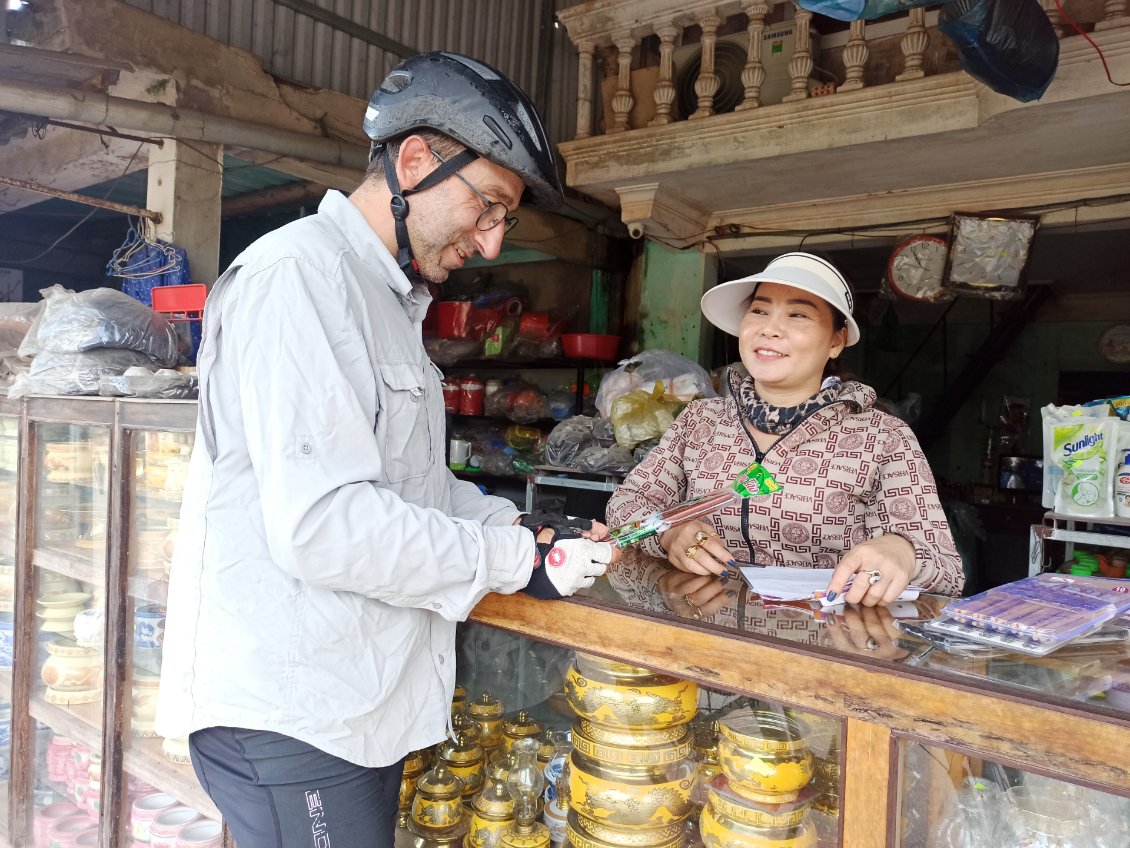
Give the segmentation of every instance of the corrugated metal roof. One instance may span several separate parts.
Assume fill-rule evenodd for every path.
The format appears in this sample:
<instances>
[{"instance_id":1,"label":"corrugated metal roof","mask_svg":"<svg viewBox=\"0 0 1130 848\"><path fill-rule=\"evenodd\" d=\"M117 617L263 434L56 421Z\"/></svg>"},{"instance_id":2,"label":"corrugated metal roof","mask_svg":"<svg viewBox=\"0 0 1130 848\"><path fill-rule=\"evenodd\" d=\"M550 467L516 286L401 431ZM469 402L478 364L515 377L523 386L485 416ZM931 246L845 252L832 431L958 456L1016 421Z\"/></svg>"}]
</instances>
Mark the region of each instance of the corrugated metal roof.
<instances>
[{"instance_id":1,"label":"corrugated metal roof","mask_svg":"<svg viewBox=\"0 0 1130 848\"><path fill-rule=\"evenodd\" d=\"M552 12L576 0L311 0L306 2L417 51L445 49L474 55L510 76L529 93L545 117L554 142L572 137L575 123L576 53L564 32L553 27ZM308 85L332 89L366 100L401 57L270 0L126 0L129 4L258 55L269 73Z\"/></svg>"}]
</instances>

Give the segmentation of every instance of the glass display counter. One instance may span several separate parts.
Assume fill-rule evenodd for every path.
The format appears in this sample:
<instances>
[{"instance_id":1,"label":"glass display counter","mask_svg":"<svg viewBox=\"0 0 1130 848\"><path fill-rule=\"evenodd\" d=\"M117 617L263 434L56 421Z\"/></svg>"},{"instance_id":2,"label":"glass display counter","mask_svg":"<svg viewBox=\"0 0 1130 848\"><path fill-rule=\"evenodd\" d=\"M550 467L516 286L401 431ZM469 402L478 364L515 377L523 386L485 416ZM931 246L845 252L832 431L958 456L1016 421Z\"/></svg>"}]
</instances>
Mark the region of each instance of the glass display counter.
<instances>
[{"instance_id":1,"label":"glass display counter","mask_svg":"<svg viewBox=\"0 0 1130 848\"><path fill-rule=\"evenodd\" d=\"M460 680L465 688L454 740L410 761L409 781L421 781L440 759L464 771L480 749L480 784L453 806L471 836L476 795L491 777L491 753L532 732L542 740L539 754L562 765L549 782L566 803L540 793L539 817L578 848L676 848L725 844L862 848L976 846L975 837L992 832L995 847L1032 844L1126 848L1130 768L1130 654L1126 641L1065 649L1040 659L1006 653L956 656L903 632L897 622L933 618L947 601L929 596L888 610L852 609L827 617L804 606L764 604L741 584L679 573L658 560L631 552L608 576L569 601L550 603L519 596L486 596L460 631ZM153 691L159 668L167 576L196 411L192 402L32 398L0 402L0 570L0 634L0 768L3 764L4 698L10 703L7 840L13 845L85 844L125 848L188 822L224 846L232 845L188 764L183 741L153 736ZM402 844L425 844L411 831L415 782L404 793ZM422 783L440 801L449 784L432 779Z\"/></svg>"}]
</instances>

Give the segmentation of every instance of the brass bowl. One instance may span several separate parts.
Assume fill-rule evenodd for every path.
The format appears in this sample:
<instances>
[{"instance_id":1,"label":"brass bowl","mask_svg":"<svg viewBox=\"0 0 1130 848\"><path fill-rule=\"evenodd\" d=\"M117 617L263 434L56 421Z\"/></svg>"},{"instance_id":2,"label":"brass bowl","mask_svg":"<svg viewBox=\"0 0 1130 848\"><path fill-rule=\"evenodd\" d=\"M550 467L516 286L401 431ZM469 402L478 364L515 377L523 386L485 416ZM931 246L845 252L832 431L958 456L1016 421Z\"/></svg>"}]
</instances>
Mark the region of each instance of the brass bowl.
<instances>
[{"instance_id":1,"label":"brass bowl","mask_svg":"<svg viewBox=\"0 0 1130 848\"><path fill-rule=\"evenodd\" d=\"M656 766L680 762L686 759L691 753L691 738L688 728L684 725L658 730L628 730L603 726L584 719L579 719L574 723L572 738L574 748L586 757L601 763L639 767Z\"/></svg>"},{"instance_id":2,"label":"brass bowl","mask_svg":"<svg viewBox=\"0 0 1130 848\"><path fill-rule=\"evenodd\" d=\"M812 780L814 759L802 735L801 725L793 718L775 712L743 710L726 717L719 722L718 758L720 767L736 793L748 799L764 803L779 803L794 800L801 789Z\"/></svg>"},{"instance_id":3,"label":"brass bowl","mask_svg":"<svg viewBox=\"0 0 1130 848\"><path fill-rule=\"evenodd\" d=\"M637 767L599 763L574 750L569 757L569 807L588 819L620 827L655 828L680 822L691 810L691 797L695 774L694 764L687 760L658 767Z\"/></svg>"},{"instance_id":4,"label":"brass bowl","mask_svg":"<svg viewBox=\"0 0 1130 848\"><path fill-rule=\"evenodd\" d=\"M703 810L698 824L704 848L731 848L736 845L745 848L817 848L816 830L804 823L788 828L759 827L735 820L716 812L709 803Z\"/></svg>"},{"instance_id":5,"label":"brass bowl","mask_svg":"<svg viewBox=\"0 0 1130 848\"><path fill-rule=\"evenodd\" d=\"M574 810L570 808L567 818L567 842L570 848L683 848L685 843L683 822L679 822L656 828L619 828L580 815Z\"/></svg>"},{"instance_id":6,"label":"brass bowl","mask_svg":"<svg viewBox=\"0 0 1130 848\"><path fill-rule=\"evenodd\" d=\"M565 685L565 696L571 708L582 718L612 728L659 730L685 724L693 719L697 710L698 684L663 675L653 675L628 681L603 674L590 676L583 675L575 664L568 669Z\"/></svg>"},{"instance_id":7,"label":"brass bowl","mask_svg":"<svg viewBox=\"0 0 1130 848\"><path fill-rule=\"evenodd\" d=\"M778 828L787 828L799 826L806 818L810 804L808 799L796 804L788 804L760 805L752 803L731 790L725 778L720 776L708 789L708 804L717 817L722 817L757 827Z\"/></svg>"}]
</instances>

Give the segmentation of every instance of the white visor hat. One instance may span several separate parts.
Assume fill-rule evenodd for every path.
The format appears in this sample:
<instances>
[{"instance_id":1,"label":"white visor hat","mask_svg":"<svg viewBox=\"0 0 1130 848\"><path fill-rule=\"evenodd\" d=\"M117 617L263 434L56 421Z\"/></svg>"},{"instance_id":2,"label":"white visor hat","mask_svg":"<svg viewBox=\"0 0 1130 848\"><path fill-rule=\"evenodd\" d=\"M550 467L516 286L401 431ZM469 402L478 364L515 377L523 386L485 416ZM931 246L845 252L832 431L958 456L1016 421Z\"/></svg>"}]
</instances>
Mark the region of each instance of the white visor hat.
<instances>
[{"instance_id":1,"label":"white visor hat","mask_svg":"<svg viewBox=\"0 0 1130 848\"><path fill-rule=\"evenodd\" d=\"M760 282L773 282L798 288L816 296L828 303L845 318L848 333L847 346L855 345L860 339L859 327L852 316L853 300L850 289L844 277L833 265L817 256L801 252L793 252L776 257L760 273L720 284L709 290L702 296L700 304L704 316L715 326L729 334L737 336L746 306Z\"/></svg>"}]
</instances>

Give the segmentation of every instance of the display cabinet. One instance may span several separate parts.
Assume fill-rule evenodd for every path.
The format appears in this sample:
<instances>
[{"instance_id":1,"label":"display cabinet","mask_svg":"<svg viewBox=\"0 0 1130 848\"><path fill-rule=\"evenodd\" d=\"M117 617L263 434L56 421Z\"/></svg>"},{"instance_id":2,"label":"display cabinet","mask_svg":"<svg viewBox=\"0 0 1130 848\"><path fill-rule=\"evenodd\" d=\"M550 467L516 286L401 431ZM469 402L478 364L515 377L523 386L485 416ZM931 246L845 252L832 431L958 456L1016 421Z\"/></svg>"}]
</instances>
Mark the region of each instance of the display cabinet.
<instances>
[{"instance_id":1,"label":"display cabinet","mask_svg":"<svg viewBox=\"0 0 1130 848\"><path fill-rule=\"evenodd\" d=\"M0 452L5 467L0 488L15 526L4 525L4 555L14 559L14 583L7 597L14 603L8 652L12 668L1 680L11 688L12 752L8 839L13 846L124 846L148 841L152 828L192 825L201 845L221 845L220 816L192 774L183 741L155 738L153 724L159 675L168 565L195 420L194 402L34 398L0 408L4 439L13 438L19 448Z\"/></svg>"}]
</instances>

